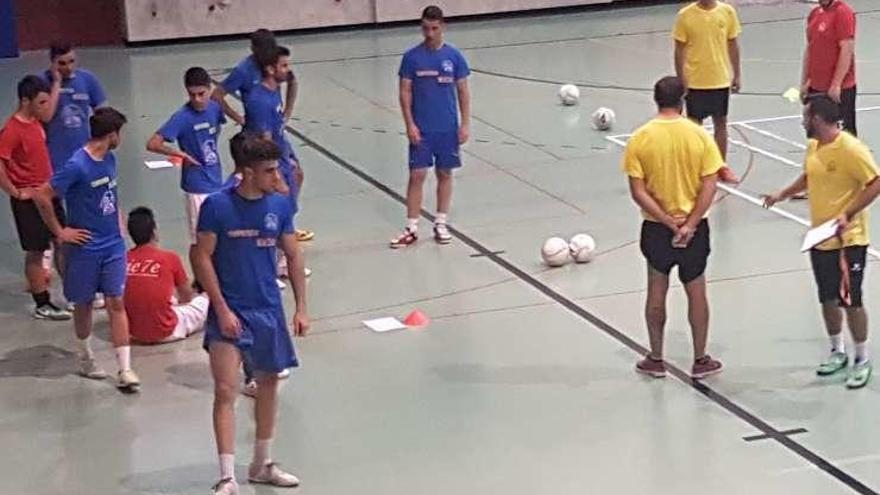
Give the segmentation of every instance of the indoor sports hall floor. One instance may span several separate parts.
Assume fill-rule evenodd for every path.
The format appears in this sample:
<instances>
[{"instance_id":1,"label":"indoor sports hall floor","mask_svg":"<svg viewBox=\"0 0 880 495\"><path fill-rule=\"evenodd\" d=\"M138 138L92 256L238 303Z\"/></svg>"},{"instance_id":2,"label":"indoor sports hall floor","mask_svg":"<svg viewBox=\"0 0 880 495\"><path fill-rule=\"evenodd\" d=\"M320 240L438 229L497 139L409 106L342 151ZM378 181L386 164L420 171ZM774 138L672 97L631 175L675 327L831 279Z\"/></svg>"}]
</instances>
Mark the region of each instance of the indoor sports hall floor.
<instances>
[{"instance_id":1,"label":"indoor sports hall floor","mask_svg":"<svg viewBox=\"0 0 880 495\"><path fill-rule=\"evenodd\" d=\"M442 249L429 240L399 252L385 246L402 225L406 146L396 101L396 72L401 53L421 36L416 25L284 37L293 50L301 88L293 125L307 178L300 224L318 233L306 248L313 333L297 343L303 366L283 386L275 456L301 477L305 494L561 494L608 493L840 494L880 492L880 382L858 392L846 391L841 379L817 380L812 371L826 347L807 258L799 253L806 204L781 204L787 215L758 208L754 198L795 178L802 157L799 107L778 96L799 80L805 4L741 8L745 92L732 100L733 137L749 147L733 146L729 162L746 179L736 195L722 195L712 213L713 253L708 274L713 313L710 351L727 365L725 373L694 386L680 370L661 382L634 375L632 368L646 339L642 316L646 268L635 243L640 221L618 166L625 135L653 114L648 86L671 69L670 30L676 5L553 14L452 23L446 39L463 49L473 68L473 140L464 150L466 165L457 178L453 214L457 240ZM3 323L0 338L0 494L206 494L217 475L210 419L212 385L199 337L178 345L135 349L133 361L144 383L141 395L123 396L109 382L97 383L75 377L71 325L33 321L20 274L21 258L6 201L0 203L0 309ZM146 171L143 142L183 100L182 71L198 63L219 75L247 53L246 40L143 48L80 50L81 64L99 74L114 104L130 116L121 156L120 198L127 210L142 203L157 210L164 245L185 251L183 202L174 171ZM880 10L873 0L852 0L859 13L858 65L861 93L859 130L870 145L880 146ZM602 253L593 263L550 270L539 263L539 247L545 237L590 232ZM680 289L671 296L667 357L682 371L690 365L690 341ZM375 335L360 324L366 318L404 315L418 307L434 320L422 330ZM16 79L47 64L43 53L0 63L0 93L12 111ZM249 461L252 433L248 398L239 402L239 470ZM590 129L589 114L599 105L614 108L617 127L606 135ZM554 93L563 81L582 84L581 106L560 107ZM866 282L869 313L880 316L880 273L871 268ZM101 359L113 370L105 317L98 323ZM242 494L286 493L244 486Z\"/></svg>"}]
</instances>

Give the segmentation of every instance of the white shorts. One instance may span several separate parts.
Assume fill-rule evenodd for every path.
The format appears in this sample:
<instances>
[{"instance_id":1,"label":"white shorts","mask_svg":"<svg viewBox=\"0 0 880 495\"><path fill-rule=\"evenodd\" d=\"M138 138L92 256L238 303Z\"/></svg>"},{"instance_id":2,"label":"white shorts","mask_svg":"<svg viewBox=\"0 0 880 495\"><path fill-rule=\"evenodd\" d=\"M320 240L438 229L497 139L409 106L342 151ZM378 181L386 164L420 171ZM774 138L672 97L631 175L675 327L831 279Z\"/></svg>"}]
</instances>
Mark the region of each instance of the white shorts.
<instances>
[{"instance_id":1,"label":"white shorts","mask_svg":"<svg viewBox=\"0 0 880 495\"><path fill-rule=\"evenodd\" d=\"M202 294L194 297L188 304L180 305L176 305L172 307L178 318L178 322L172 333L162 342L171 342L184 339L203 330L207 318L209 306L209 300L206 294Z\"/></svg>"},{"instance_id":2,"label":"white shorts","mask_svg":"<svg viewBox=\"0 0 880 495\"><path fill-rule=\"evenodd\" d=\"M186 212L189 231L191 238L191 244L196 244L197 240L197 228L200 209L208 194L189 193L185 193Z\"/></svg>"}]
</instances>

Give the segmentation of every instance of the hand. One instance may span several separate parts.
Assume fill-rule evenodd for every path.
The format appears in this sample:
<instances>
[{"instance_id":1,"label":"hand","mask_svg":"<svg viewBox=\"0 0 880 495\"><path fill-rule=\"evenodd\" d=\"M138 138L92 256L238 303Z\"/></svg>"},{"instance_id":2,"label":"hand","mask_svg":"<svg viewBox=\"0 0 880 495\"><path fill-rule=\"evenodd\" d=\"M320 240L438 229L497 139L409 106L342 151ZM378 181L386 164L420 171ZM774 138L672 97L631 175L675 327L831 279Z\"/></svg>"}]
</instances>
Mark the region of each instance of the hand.
<instances>
[{"instance_id":1,"label":"hand","mask_svg":"<svg viewBox=\"0 0 880 495\"><path fill-rule=\"evenodd\" d=\"M841 235L848 229L850 221L847 214L845 212L840 214L837 218L837 222L838 226L837 235Z\"/></svg>"},{"instance_id":2,"label":"hand","mask_svg":"<svg viewBox=\"0 0 880 495\"><path fill-rule=\"evenodd\" d=\"M217 309L217 315L221 333L225 337L231 339L238 339L241 333L241 323L237 316L227 307Z\"/></svg>"},{"instance_id":3,"label":"hand","mask_svg":"<svg viewBox=\"0 0 880 495\"><path fill-rule=\"evenodd\" d=\"M285 179L279 174L278 179L275 185L275 189L276 193L286 196L290 193L290 188Z\"/></svg>"},{"instance_id":4,"label":"hand","mask_svg":"<svg viewBox=\"0 0 880 495\"><path fill-rule=\"evenodd\" d=\"M468 141L470 136L470 132L469 125L462 125L459 129L458 134L459 144L464 144Z\"/></svg>"},{"instance_id":5,"label":"hand","mask_svg":"<svg viewBox=\"0 0 880 495\"><path fill-rule=\"evenodd\" d=\"M732 81L731 86L731 92L735 94L736 94L740 93L741 89L741 76L735 76Z\"/></svg>"},{"instance_id":6,"label":"hand","mask_svg":"<svg viewBox=\"0 0 880 495\"><path fill-rule=\"evenodd\" d=\"M841 89L840 85L835 85L830 87L827 93L830 99L831 99L836 103L841 103L841 93L842 89Z\"/></svg>"},{"instance_id":7,"label":"hand","mask_svg":"<svg viewBox=\"0 0 880 495\"><path fill-rule=\"evenodd\" d=\"M59 84L63 81L57 64L56 62L52 62L49 69L52 79L52 84Z\"/></svg>"},{"instance_id":8,"label":"hand","mask_svg":"<svg viewBox=\"0 0 880 495\"><path fill-rule=\"evenodd\" d=\"M411 145L413 146L417 146L420 144L422 137L420 131L414 123L412 126L407 126L407 136Z\"/></svg>"},{"instance_id":9,"label":"hand","mask_svg":"<svg viewBox=\"0 0 880 495\"><path fill-rule=\"evenodd\" d=\"M800 92L800 96L802 103L806 103L806 101L809 95L810 91L810 86L809 82L808 82L801 84Z\"/></svg>"},{"instance_id":10,"label":"hand","mask_svg":"<svg viewBox=\"0 0 880 495\"><path fill-rule=\"evenodd\" d=\"M678 228L677 233L673 236L672 243L672 247L681 249L687 248L693 239L696 232L696 228L688 224L684 224Z\"/></svg>"},{"instance_id":11,"label":"hand","mask_svg":"<svg viewBox=\"0 0 880 495\"><path fill-rule=\"evenodd\" d=\"M776 192L769 194L762 196L763 200L763 207L768 209L772 207L779 202L783 200L783 196L781 192Z\"/></svg>"},{"instance_id":12,"label":"hand","mask_svg":"<svg viewBox=\"0 0 880 495\"><path fill-rule=\"evenodd\" d=\"M292 322L292 328L295 336L300 337L305 336L310 327L310 323L309 318L307 314L303 312L297 311L294 315Z\"/></svg>"},{"instance_id":13,"label":"hand","mask_svg":"<svg viewBox=\"0 0 880 495\"><path fill-rule=\"evenodd\" d=\"M30 200L34 197L32 189L28 188L23 188L17 190L14 196L17 200L21 201L25 201Z\"/></svg>"},{"instance_id":14,"label":"hand","mask_svg":"<svg viewBox=\"0 0 880 495\"><path fill-rule=\"evenodd\" d=\"M58 237L59 242L77 245L82 245L91 240L91 233L87 230L68 227L64 227Z\"/></svg>"}]
</instances>

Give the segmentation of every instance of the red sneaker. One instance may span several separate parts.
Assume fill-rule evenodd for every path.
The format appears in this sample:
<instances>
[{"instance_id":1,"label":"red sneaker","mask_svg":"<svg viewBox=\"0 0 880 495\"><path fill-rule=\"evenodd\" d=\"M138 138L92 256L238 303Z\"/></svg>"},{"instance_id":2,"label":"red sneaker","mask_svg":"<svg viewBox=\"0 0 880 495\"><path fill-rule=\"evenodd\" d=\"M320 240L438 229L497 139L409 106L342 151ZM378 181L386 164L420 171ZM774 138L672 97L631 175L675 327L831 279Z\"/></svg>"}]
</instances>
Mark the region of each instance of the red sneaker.
<instances>
[{"instance_id":1,"label":"red sneaker","mask_svg":"<svg viewBox=\"0 0 880 495\"><path fill-rule=\"evenodd\" d=\"M723 166L719 171L717 175L719 180L724 183L729 184L739 184L740 180L733 171L733 170L726 166Z\"/></svg>"},{"instance_id":2,"label":"red sneaker","mask_svg":"<svg viewBox=\"0 0 880 495\"><path fill-rule=\"evenodd\" d=\"M708 355L703 356L695 361L692 367L692 371L691 375L693 379L700 379L722 372L723 366L721 362L712 358Z\"/></svg>"},{"instance_id":3,"label":"red sneaker","mask_svg":"<svg viewBox=\"0 0 880 495\"><path fill-rule=\"evenodd\" d=\"M666 367L665 362L661 359L656 359L649 355L636 364L636 370L638 373L647 375L656 378L664 378L666 375Z\"/></svg>"},{"instance_id":4,"label":"red sneaker","mask_svg":"<svg viewBox=\"0 0 880 495\"><path fill-rule=\"evenodd\" d=\"M389 245L392 249L396 249L408 246L415 243L418 239L417 233L411 230L407 226L401 235L391 241Z\"/></svg>"}]
</instances>

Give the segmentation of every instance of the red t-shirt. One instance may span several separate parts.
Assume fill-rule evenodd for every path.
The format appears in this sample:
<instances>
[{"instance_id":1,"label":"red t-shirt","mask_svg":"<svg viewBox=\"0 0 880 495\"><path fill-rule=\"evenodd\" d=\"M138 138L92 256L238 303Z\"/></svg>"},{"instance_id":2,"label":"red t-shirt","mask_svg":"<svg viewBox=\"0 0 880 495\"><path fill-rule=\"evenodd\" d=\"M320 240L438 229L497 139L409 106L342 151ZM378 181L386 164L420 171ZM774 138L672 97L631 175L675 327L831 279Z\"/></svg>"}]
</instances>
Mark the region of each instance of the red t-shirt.
<instances>
[{"instance_id":1,"label":"red t-shirt","mask_svg":"<svg viewBox=\"0 0 880 495\"><path fill-rule=\"evenodd\" d=\"M856 31L856 18L853 9L841 0L835 0L827 10L820 6L813 9L807 20L807 36L809 59L808 74L811 88L818 91L827 91L830 87L835 72L840 51L840 42L849 39L854 39ZM853 60L850 68L841 85L844 90L856 86L855 65L855 60Z\"/></svg>"},{"instance_id":2,"label":"red t-shirt","mask_svg":"<svg viewBox=\"0 0 880 495\"><path fill-rule=\"evenodd\" d=\"M46 140L46 134L42 124L38 120L28 121L14 114L6 123L0 133L0 158L8 162L6 172L14 186L18 188L36 187L46 183L51 179L52 171Z\"/></svg>"},{"instance_id":3,"label":"red t-shirt","mask_svg":"<svg viewBox=\"0 0 880 495\"><path fill-rule=\"evenodd\" d=\"M132 248L128 253L126 286L124 297L126 311L129 319L130 333L134 340L146 343L153 343L161 341L171 335L178 321L177 314L173 311L171 300L176 287L187 282L188 278L178 254L150 245Z\"/></svg>"}]
</instances>

